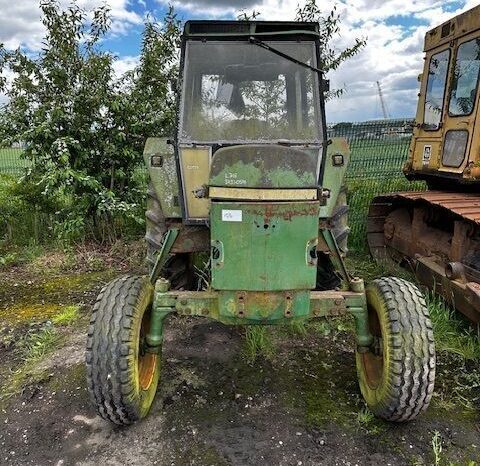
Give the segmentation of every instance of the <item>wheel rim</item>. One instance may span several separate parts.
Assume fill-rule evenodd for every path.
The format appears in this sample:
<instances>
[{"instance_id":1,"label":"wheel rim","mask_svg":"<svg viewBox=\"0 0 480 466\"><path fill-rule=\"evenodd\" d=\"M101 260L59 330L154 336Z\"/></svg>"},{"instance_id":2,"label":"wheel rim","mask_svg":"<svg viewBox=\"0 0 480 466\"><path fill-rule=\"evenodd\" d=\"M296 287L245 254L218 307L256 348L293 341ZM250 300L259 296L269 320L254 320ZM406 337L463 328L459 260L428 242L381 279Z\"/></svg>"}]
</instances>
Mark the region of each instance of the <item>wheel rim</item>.
<instances>
[{"instance_id":1,"label":"wheel rim","mask_svg":"<svg viewBox=\"0 0 480 466\"><path fill-rule=\"evenodd\" d=\"M141 326L140 333L138 355L138 377L140 389L144 391L148 390L152 384L154 379L156 368L157 370L157 354L151 353L146 351L146 336L148 333L150 326L150 318L151 314L149 311L144 313Z\"/></svg>"},{"instance_id":2,"label":"wheel rim","mask_svg":"<svg viewBox=\"0 0 480 466\"><path fill-rule=\"evenodd\" d=\"M368 303L368 314L370 331L373 336L373 343L369 352L361 354L362 358L365 380L368 386L372 389L377 389L382 380L384 371L384 362L383 337L381 327L376 308L376 303Z\"/></svg>"}]
</instances>

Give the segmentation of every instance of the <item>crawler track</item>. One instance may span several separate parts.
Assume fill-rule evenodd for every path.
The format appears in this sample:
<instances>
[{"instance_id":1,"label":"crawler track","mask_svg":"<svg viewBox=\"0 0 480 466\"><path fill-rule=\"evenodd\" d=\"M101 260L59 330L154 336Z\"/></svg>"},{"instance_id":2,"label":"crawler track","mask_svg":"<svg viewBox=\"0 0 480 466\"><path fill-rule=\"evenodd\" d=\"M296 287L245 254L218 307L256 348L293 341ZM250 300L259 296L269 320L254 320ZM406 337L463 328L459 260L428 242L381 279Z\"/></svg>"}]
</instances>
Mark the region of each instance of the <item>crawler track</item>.
<instances>
[{"instance_id":1,"label":"crawler track","mask_svg":"<svg viewBox=\"0 0 480 466\"><path fill-rule=\"evenodd\" d=\"M474 322L480 322L480 194L435 191L425 192L402 192L376 197L370 207L367 224L367 235L370 252L377 261L390 260L411 267L420 281L441 295Z\"/></svg>"}]
</instances>

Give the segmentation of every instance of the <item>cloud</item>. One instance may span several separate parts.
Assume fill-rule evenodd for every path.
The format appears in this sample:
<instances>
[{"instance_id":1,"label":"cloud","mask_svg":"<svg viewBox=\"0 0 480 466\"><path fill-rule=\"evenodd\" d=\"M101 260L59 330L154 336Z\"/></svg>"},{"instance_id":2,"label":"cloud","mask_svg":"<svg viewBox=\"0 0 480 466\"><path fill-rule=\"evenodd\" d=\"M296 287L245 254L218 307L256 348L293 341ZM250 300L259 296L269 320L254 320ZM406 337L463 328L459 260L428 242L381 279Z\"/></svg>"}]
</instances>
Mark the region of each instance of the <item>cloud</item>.
<instances>
[{"instance_id":1,"label":"cloud","mask_svg":"<svg viewBox=\"0 0 480 466\"><path fill-rule=\"evenodd\" d=\"M264 0L180 0L156 0L160 5L165 6L171 4L179 11L185 13L188 17L196 19L236 17L241 10L249 10L263 8L264 4Z\"/></svg>"},{"instance_id":2,"label":"cloud","mask_svg":"<svg viewBox=\"0 0 480 466\"><path fill-rule=\"evenodd\" d=\"M122 76L125 72L133 70L139 63L140 56L124 56L126 57L117 58L113 63L113 67L114 73L117 78Z\"/></svg>"},{"instance_id":3,"label":"cloud","mask_svg":"<svg viewBox=\"0 0 480 466\"><path fill-rule=\"evenodd\" d=\"M258 5L258 0L220 0L222 1L214 0L199 0L193 3L186 2L178 2L176 3L188 8L195 7L200 7L204 6L211 7L232 9L240 9L249 7L254 5Z\"/></svg>"},{"instance_id":4,"label":"cloud","mask_svg":"<svg viewBox=\"0 0 480 466\"><path fill-rule=\"evenodd\" d=\"M33 51L40 50L45 30L41 20L41 12L38 0L24 0L18 1L4 0L0 0L0 43L4 43L5 47L12 49L19 47L23 47ZM128 0L109 0L108 4L111 10L112 24L112 33L123 34L131 27L142 23L142 17L130 8ZM89 10L104 4L104 0L78 0L77 4L82 8ZM60 0L61 7L67 7L71 2L68 0Z\"/></svg>"},{"instance_id":5,"label":"cloud","mask_svg":"<svg viewBox=\"0 0 480 466\"><path fill-rule=\"evenodd\" d=\"M32 49L36 49L40 46L44 31L40 18L40 12L38 6L38 2L33 0L25 0L21 2L13 2L10 0L0 0L0 43L4 43L5 47L12 49L16 48L22 45Z\"/></svg>"}]
</instances>

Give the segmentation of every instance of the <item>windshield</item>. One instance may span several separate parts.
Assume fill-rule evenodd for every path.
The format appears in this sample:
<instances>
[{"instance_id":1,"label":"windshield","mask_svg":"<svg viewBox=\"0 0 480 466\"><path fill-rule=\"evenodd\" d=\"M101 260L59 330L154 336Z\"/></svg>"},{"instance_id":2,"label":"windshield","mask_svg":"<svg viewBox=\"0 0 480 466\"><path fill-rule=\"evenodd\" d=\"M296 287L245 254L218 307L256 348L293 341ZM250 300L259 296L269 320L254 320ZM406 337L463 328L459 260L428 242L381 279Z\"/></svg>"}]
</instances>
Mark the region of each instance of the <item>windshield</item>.
<instances>
[{"instance_id":1,"label":"windshield","mask_svg":"<svg viewBox=\"0 0 480 466\"><path fill-rule=\"evenodd\" d=\"M295 142L317 142L321 141L318 78L317 73L249 42L223 41L208 42L192 41L187 43L179 139L185 142L259 142L283 139ZM314 42L278 42L267 42L278 50L312 66L316 66Z\"/></svg>"}]
</instances>

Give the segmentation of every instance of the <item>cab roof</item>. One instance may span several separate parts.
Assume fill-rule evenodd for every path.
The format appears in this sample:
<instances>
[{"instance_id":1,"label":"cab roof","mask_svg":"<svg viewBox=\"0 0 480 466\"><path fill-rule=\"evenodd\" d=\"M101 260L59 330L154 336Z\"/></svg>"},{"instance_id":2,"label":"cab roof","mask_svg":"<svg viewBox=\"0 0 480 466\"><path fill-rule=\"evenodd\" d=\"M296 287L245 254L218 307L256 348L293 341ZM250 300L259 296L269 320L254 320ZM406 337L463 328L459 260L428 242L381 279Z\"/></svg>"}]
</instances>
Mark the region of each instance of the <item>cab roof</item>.
<instances>
[{"instance_id":1,"label":"cab roof","mask_svg":"<svg viewBox=\"0 0 480 466\"><path fill-rule=\"evenodd\" d=\"M184 38L230 38L250 36L269 36L273 37L290 36L302 36L314 39L319 37L319 25L315 22L271 21L239 21L227 20L223 21L213 20L191 20L186 22L183 34Z\"/></svg>"},{"instance_id":2,"label":"cab roof","mask_svg":"<svg viewBox=\"0 0 480 466\"><path fill-rule=\"evenodd\" d=\"M479 5L449 20L427 32L425 36L424 52L426 52L444 44L480 29L480 5Z\"/></svg>"}]
</instances>

